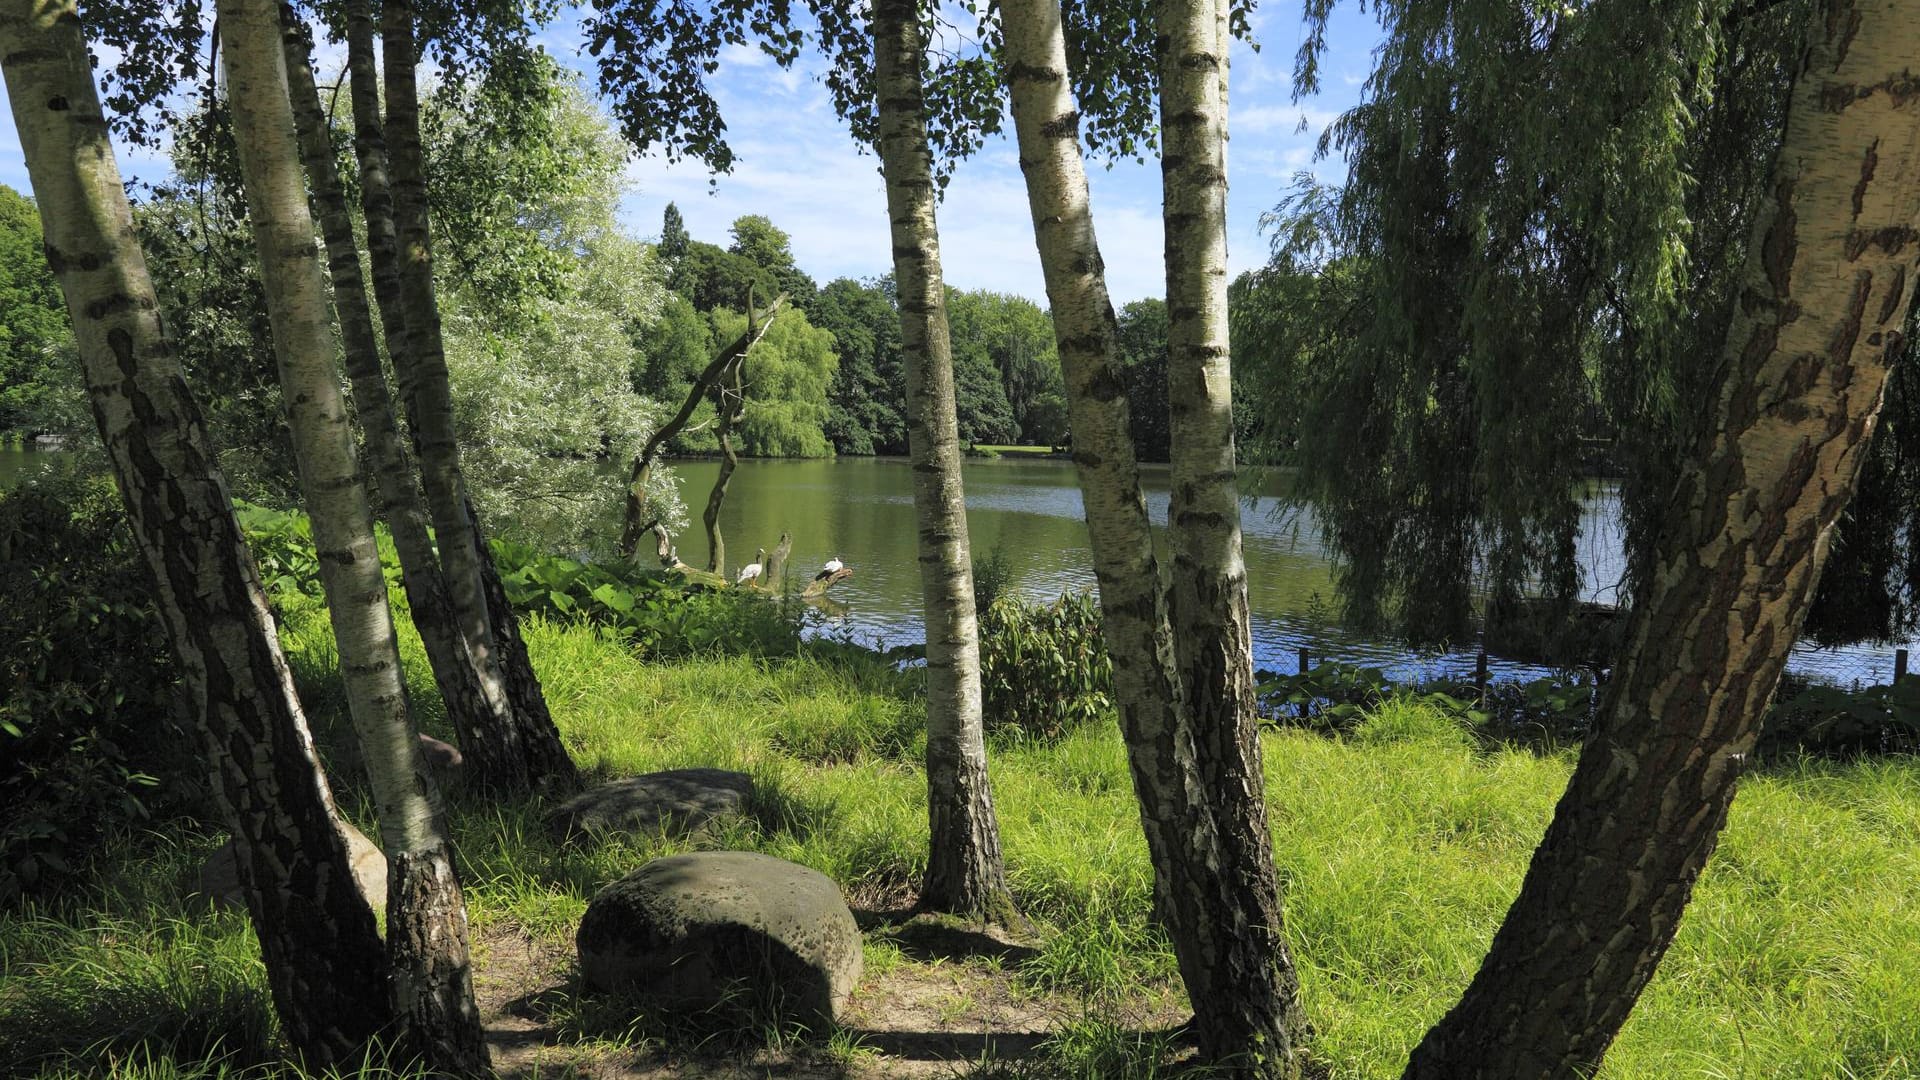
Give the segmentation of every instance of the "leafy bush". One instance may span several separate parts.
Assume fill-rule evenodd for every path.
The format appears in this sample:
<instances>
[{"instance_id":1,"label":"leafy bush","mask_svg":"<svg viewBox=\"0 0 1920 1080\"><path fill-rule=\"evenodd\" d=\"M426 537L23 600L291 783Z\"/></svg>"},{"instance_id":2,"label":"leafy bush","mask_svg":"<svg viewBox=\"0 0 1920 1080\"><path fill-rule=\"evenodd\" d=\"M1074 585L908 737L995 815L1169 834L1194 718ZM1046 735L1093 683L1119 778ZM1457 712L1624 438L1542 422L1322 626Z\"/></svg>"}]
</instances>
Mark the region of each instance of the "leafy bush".
<instances>
[{"instance_id":1,"label":"leafy bush","mask_svg":"<svg viewBox=\"0 0 1920 1080\"><path fill-rule=\"evenodd\" d=\"M112 483L55 474L0 495L0 901L59 882L102 832L148 815L156 794L183 801L195 797L190 739L165 630L153 604L148 577ZM159 777L167 778L169 789L158 791Z\"/></svg>"},{"instance_id":2,"label":"leafy bush","mask_svg":"<svg viewBox=\"0 0 1920 1080\"><path fill-rule=\"evenodd\" d=\"M1392 687L1381 669L1328 661L1291 676L1265 670L1256 673L1256 693L1260 710L1269 720L1279 724L1342 731L1351 729L1368 711L1391 694Z\"/></svg>"},{"instance_id":3,"label":"leafy bush","mask_svg":"<svg viewBox=\"0 0 1920 1080\"><path fill-rule=\"evenodd\" d=\"M1065 594L1050 605L1035 605L1015 595L1001 595L984 612L980 625L985 722L989 730L1014 730L1036 737L1053 738L1113 707L1112 663L1103 643L1098 605L1089 593Z\"/></svg>"},{"instance_id":4,"label":"leafy bush","mask_svg":"<svg viewBox=\"0 0 1920 1080\"><path fill-rule=\"evenodd\" d=\"M985 613L999 597L1009 592L1014 584L1015 574L1011 561L1004 547L997 545L984 556L976 555L972 561L972 579L976 613Z\"/></svg>"},{"instance_id":5,"label":"leafy bush","mask_svg":"<svg viewBox=\"0 0 1920 1080\"><path fill-rule=\"evenodd\" d=\"M689 582L678 576L620 564L590 563L542 553L530 547L497 540L493 544L496 561L509 600L518 609L589 621L616 631L647 656L666 657L713 651L759 655L787 655L797 650L800 638L798 608L745 590L714 589Z\"/></svg>"},{"instance_id":6,"label":"leafy bush","mask_svg":"<svg viewBox=\"0 0 1920 1080\"><path fill-rule=\"evenodd\" d=\"M1762 733L1758 749L1766 755L1795 751L1841 756L1877 752L1912 751L1920 747L1920 680L1910 679L1891 685L1852 690L1788 679L1782 683Z\"/></svg>"},{"instance_id":7,"label":"leafy bush","mask_svg":"<svg viewBox=\"0 0 1920 1080\"><path fill-rule=\"evenodd\" d=\"M766 597L733 590L711 590L675 575L619 564L588 562L546 554L531 545L492 540L495 562L508 598L517 610L599 625L617 633L634 648L654 658L717 651L764 655L790 655L799 645L798 615ZM235 510L275 605L318 603L324 599L307 516L238 502ZM402 570L384 528L377 533L382 564L390 586L398 586Z\"/></svg>"}]
</instances>

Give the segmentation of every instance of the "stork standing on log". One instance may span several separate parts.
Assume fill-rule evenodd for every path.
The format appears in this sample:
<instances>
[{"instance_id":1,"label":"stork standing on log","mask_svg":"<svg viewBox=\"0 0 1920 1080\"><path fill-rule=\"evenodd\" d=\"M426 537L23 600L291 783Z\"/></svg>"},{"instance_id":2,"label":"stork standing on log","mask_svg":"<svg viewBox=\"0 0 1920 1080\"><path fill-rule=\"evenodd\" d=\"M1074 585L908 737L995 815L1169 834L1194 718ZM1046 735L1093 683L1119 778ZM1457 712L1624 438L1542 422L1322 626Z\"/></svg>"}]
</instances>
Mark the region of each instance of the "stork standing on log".
<instances>
[{"instance_id":1,"label":"stork standing on log","mask_svg":"<svg viewBox=\"0 0 1920 1080\"><path fill-rule=\"evenodd\" d=\"M827 561L820 572L815 576L814 581L822 581L830 578L844 568L844 562L836 555Z\"/></svg>"},{"instance_id":2,"label":"stork standing on log","mask_svg":"<svg viewBox=\"0 0 1920 1080\"><path fill-rule=\"evenodd\" d=\"M759 548L757 552L755 561L742 568L738 573L736 579L736 585L745 586L755 583L763 575L766 552L765 548Z\"/></svg>"}]
</instances>

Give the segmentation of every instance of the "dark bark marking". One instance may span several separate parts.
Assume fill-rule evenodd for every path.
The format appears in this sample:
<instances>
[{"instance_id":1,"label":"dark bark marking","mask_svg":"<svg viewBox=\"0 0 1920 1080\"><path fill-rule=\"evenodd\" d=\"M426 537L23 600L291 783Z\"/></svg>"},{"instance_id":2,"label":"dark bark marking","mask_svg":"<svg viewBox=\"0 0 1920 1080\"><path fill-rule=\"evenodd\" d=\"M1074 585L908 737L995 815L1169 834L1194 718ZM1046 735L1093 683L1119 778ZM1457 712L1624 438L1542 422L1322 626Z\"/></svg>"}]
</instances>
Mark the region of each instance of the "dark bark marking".
<instances>
[{"instance_id":1,"label":"dark bark marking","mask_svg":"<svg viewBox=\"0 0 1920 1080\"><path fill-rule=\"evenodd\" d=\"M1920 230L1910 225L1892 225L1866 231L1850 231L1845 243L1845 256L1850 261L1857 260L1871 248L1877 247L1888 255L1898 255L1910 243L1920 239Z\"/></svg>"},{"instance_id":2,"label":"dark bark marking","mask_svg":"<svg viewBox=\"0 0 1920 1080\"><path fill-rule=\"evenodd\" d=\"M1797 246L1796 234L1797 218L1793 204L1794 184L1791 179L1783 175L1775 186L1774 197L1776 212L1769 224L1762 244L1762 263L1766 279L1776 299L1790 296L1791 274Z\"/></svg>"},{"instance_id":3,"label":"dark bark marking","mask_svg":"<svg viewBox=\"0 0 1920 1080\"><path fill-rule=\"evenodd\" d=\"M1077 139L1081 115L1077 109L1063 114L1043 124L1040 129L1042 135L1051 140Z\"/></svg>"},{"instance_id":4,"label":"dark bark marking","mask_svg":"<svg viewBox=\"0 0 1920 1080\"><path fill-rule=\"evenodd\" d=\"M1876 322L1877 325L1885 325L1904 312L1907 303L1906 288L1907 265L1897 263L1894 267L1894 277L1889 286Z\"/></svg>"},{"instance_id":5,"label":"dark bark marking","mask_svg":"<svg viewBox=\"0 0 1920 1080\"><path fill-rule=\"evenodd\" d=\"M1878 163L1878 148L1881 140L1876 137L1864 153L1859 177L1852 193L1852 215L1857 220L1863 212L1865 195L1873 179Z\"/></svg>"}]
</instances>

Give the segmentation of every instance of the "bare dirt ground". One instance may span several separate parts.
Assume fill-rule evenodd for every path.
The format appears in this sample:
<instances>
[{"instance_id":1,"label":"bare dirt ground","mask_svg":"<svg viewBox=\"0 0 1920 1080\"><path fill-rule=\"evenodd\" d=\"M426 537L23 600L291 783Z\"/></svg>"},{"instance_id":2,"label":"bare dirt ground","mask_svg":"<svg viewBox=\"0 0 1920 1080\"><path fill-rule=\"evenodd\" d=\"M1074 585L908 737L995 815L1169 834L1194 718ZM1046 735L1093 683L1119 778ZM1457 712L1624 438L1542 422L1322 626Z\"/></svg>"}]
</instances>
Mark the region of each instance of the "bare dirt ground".
<instances>
[{"instance_id":1,"label":"bare dirt ground","mask_svg":"<svg viewBox=\"0 0 1920 1080\"><path fill-rule=\"evenodd\" d=\"M511 926L490 927L475 936L476 991L496 1069L507 1080L577 1077L583 1080L741 1080L776 1077L809 1080L963 1076L985 1060L1015 1065L1039 1058L1049 1037L1091 1012L1077 997L1037 994L1020 982L1019 966L1035 953L1029 945L999 933L885 913L862 913L868 941L891 943L886 962L871 964L841 1018L841 1031L830 1038L785 1039L768 1030L661 1025L578 994L575 961L568 943L535 937ZM1184 1020L1177 997L1164 988L1148 988L1138 998L1103 1014L1134 1029L1164 1031Z\"/></svg>"}]
</instances>

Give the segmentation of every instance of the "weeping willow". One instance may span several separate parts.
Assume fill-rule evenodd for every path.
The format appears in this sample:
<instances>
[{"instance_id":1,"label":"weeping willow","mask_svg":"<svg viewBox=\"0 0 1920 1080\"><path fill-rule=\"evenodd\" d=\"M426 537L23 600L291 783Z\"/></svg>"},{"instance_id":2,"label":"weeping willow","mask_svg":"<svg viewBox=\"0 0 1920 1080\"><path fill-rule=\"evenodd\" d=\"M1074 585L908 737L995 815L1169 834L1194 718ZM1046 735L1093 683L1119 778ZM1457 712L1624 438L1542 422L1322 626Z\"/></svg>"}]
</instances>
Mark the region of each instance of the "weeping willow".
<instances>
[{"instance_id":1,"label":"weeping willow","mask_svg":"<svg viewBox=\"0 0 1920 1080\"><path fill-rule=\"evenodd\" d=\"M1578 597L1583 576L1575 552L1582 494L1598 462L1620 475L1630 588L1673 483L1673 465L1699 434L1753 214L1763 193L1811 0L1614 0L1570 4L1504 0L1388 0L1375 6L1387 35L1361 101L1322 136L1321 152L1346 158L1349 180L1330 190L1304 176L1269 218L1274 261L1239 285L1234 349L1257 414L1255 439L1268 456L1299 467L1299 494L1319 512L1339 567L1338 583L1348 621L1426 642L1467 639L1477 613L1496 619L1530 596L1562 611ZM1896 408L1843 537L1813 631L1828 640L1892 636L1909 624L1916 459L1894 433L1914 431ZM1295 74L1298 89L1315 90L1318 51L1332 0L1308 0L1309 32Z\"/></svg>"}]
</instances>

